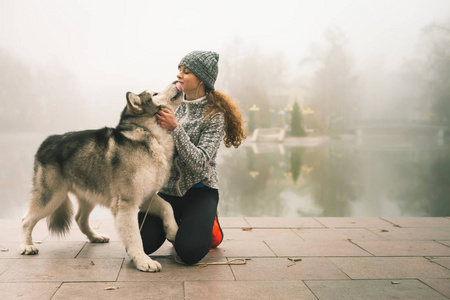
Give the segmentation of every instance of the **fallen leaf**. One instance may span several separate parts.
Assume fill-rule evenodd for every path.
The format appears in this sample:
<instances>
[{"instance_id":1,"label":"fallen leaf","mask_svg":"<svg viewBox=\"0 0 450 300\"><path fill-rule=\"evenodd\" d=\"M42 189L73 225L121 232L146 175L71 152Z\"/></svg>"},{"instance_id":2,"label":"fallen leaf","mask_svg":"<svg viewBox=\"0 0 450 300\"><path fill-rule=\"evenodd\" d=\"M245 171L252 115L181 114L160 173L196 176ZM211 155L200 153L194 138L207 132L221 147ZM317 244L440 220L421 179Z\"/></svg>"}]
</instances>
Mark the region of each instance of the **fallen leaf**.
<instances>
[{"instance_id":1,"label":"fallen leaf","mask_svg":"<svg viewBox=\"0 0 450 300\"><path fill-rule=\"evenodd\" d=\"M296 262L302 261L302 259L300 258L295 258L297 259L293 258L286 258L289 260L293 262L293 263L287 266L288 267L290 267L296 264Z\"/></svg>"},{"instance_id":2,"label":"fallen leaf","mask_svg":"<svg viewBox=\"0 0 450 300\"><path fill-rule=\"evenodd\" d=\"M35 244L42 244L44 242L40 241L34 241Z\"/></svg>"},{"instance_id":3,"label":"fallen leaf","mask_svg":"<svg viewBox=\"0 0 450 300\"><path fill-rule=\"evenodd\" d=\"M357 222L351 221L349 222L347 223L349 224L355 224Z\"/></svg>"},{"instance_id":4,"label":"fallen leaf","mask_svg":"<svg viewBox=\"0 0 450 300\"><path fill-rule=\"evenodd\" d=\"M3 248L3 246L0 250L2 252L9 252L9 249L7 248Z\"/></svg>"},{"instance_id":5,"label":"fallen leaf","mask_svg":"<svg viewBox=\"0 0 450 300\"><path fill-rule=\"evenodd\" d=\"M115 290L120 288L117 286L110 286L112 287L107 287L103 289L105 290Z\"/></svg>"},{"instance_id":6,"label":"fallen leaf","mask_svg":"<svg viewBox=\"0 0 450 300\"><path fill-rule=\"evenodd\" d=\"M336 228L334 227L330 227L327 229L333 230Z\"/></svg>"},{"instance_id":7,"label":"fallen leaf","mask_svg":"<svg viewBox=\"0 0 450 300\"><path fill-rule=\"evenodd\" d=\"M302 261L302 259L300 258L293 259L295 258L289 258L288 256L288 260L295 262Z\"/></svg>"},{"instance_id":8,"label":"fallen leaf","mask_svg":"<svg viewBox=\"0 0 450 300\"><path fill-rule=\"evenodd\" d=\"M204 263L199 265L198 264L197 268L203 268L207 266L207 263Z\"/></svg>"},{"instance_id":9,"label":"fallen leaf","mask_svg":"<svg viewBox=\"0 0 450 300\"><path fill-rule=\"evenodd\" d=\"M389 232L389 230L383 229L379 230L382 232Z\"/></svg>"},{"instance_id":10,"label":"fallen leaf","mask_svg":"<svg viewBox=\"0 0 450 300\"><path fill-rule=\"evenodd\" d=\"M402 227L400 225L394 224L393 223L393 227Z\"/></svg>"},{"instance_id":11,"label":"fallen leaf","mask_svg":"<svg viewBox=\"0 0 450 300\"><path fill-rule=\"evenodd\" d=\"M391 281L391 284L400 284L400 282L395 281Z\"/></svg>"},{"instance_id":12,"label":"fallen leaf","mask_svg":"<svg viewBox=\"0 0 450 300\"><path fill-rule=\"evenodd\" d=\"M241 230L246 231L252 231L252 228L244 228Z\"/></svg>"},{"instance_id":13,"label":"fallen leaf","mask_svg":"<svg viewBox=\"0 0 450 300\"><path fill-rule=\"evenodd\" d=\"M91 260L91 265L95 265L96 264L92 261Z\"/></svg>"}]
</instances>

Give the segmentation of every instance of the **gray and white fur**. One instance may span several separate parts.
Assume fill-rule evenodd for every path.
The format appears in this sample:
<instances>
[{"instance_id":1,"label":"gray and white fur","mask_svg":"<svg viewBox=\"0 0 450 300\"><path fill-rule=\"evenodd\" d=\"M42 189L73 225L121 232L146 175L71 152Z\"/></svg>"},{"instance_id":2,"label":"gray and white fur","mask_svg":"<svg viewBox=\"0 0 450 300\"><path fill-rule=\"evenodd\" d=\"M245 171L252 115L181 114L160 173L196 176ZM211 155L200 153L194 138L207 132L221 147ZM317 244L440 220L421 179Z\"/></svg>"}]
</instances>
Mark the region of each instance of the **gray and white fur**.
<instances>
[{"instance_id":1,"label":"gray and white fur","mask_svg":"<svg viewBox=\"0 0 450 300\"><path fill-rule=\"evenodd\" d=\"M174 241L178 228L174 218L171 205L155 194L167 181L171 167L174 148L172 135L158 124L155 115L162 107L174 111L182 99L182 94L173 82L159 93L146 91L138 95L128 92L126 96L127 104L121 115L120 121L117 127L82 131L50 136L42 143L35 156L33 187L27 214L22 220L22 235L19 250L20 254L37 254L38 250L32 243L32 231L37 222L46 217L50 232L60 235L68 233L74 209L67 193L75 195L78 202L78 209L75 218L81 231L94 243L104 243L109 241L109 237L97 233L89 225L89 216L96 204L110 208L115 220L116 229L126 248L128 254L140 271L156 272L161 270L161 265L144 253L138 226L137 213L139 209L145 212L151 202L150 213L162 217L168 240Z\"/></svg>"}]
</instances>

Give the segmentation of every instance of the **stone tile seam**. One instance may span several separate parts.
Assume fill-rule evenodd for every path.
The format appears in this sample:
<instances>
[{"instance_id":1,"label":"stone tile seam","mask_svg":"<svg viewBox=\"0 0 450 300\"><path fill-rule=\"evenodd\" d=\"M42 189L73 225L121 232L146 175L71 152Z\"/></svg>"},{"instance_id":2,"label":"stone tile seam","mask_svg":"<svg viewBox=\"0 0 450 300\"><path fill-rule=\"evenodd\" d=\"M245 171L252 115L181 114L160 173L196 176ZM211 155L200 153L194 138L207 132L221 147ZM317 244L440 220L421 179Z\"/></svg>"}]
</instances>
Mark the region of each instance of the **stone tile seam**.
<instances>
[{"instance_id":1,"label":"stone tile seam","mask_svg":"<svg viewBox=\"0 0 450 300\"><path fill-rule=\"evenodd\" d=\"M54 298L56 294L60 289L62 286L64 282L61 282L53 294L51 295L50 300Z\"/></svg>"},{"instance_id":2,"label":"stone tile seam","mask_svg":"<svg viewBox=\"0 0 450 300\"><path fill-rule=\"evenodd\" d=\"M7 267L4 271L0 273L0 282L2 278L2 275L6 272L16 264L20 261L20 258L10 258L16 260L14 263ZM9 258L4 258L7 259Z\"/></svg>"},{"instance_id":3,"label":"stone tile seam","mask_svg":"<svg viewBox=\"0 0 450 300\"><path fill-rule=\"evenodd\" d=\"M269 246L265 240L263 240L263 242L272 252L275 257L279 257L278 256L274 250Z\"/></svg>"},{"instance_id":4,"label":"stone tile seam","mask_svg":"<svg viewBox=\"0 0 450 300\"><path fill-rule=\"evenodd\" d=\"M289 228L290 231L292 232L302 240L303 241L307 241L301 236L299 236L301 235L295 232L293 228Z\"/></svg>"},{"instance_id":5,"label":"stone tile seam","mask_svg":"<svg viewBox=\"0 0 450 300\"><path fill-rule=\"evenodd\" d=\"M319 300L319 298L310 287L305 281L307 280L301 280L302 282L306 287L312 294L317 300Z\"/></svg>"},{"instance_id":6,"label":"stone tile seam","mask_svg":"<svg viewBox=\"0 0 450 300\"><path fill-rule=\"evenodd\" d=\"M431 240L437 243L447 247L450 248L450 246L442 242L445 242L442 240Z\"/></svg>"},{"instance_id":7,"label":"stone tile seam","mask_svg":"<svg viewBox=\"0 0 450 300\"><path fill-rule=\"evenodd\" d=\"M390 224L392 224L392 226L400 228L404 228L402 227L401 226L390 221L385 219L386 218L380 217L379 219L384 221Z\"/></svg>"},{"instance_id":8,"label":"stone tile seam","mask_svg":"<svg viewBox=\"0 0 450 300\"><path fill-rule=\"evenodd\" d=\"M244 220L249 227L251 227L251 225L249 221L248 222L247 217L243 217Z\"/></svg>"},{"instance_id":9,"label":"stone tile seam","mask_svg":"<svg viewBox=\"0 0 450 300\"><path fill-rule=\"evenodd\" d=\"M365 249L361 246L357 244L352 239L348 239L347 241L352 244L356 246L364 251L368 253L374 257L375 257L375 255L369 251Z\"/></svg>"},{"instance_id":10,"label":"stone tile seam","mask_svg":"<svg viewBox=\"0 0 450 300\"><path fill-rule=\"evenodd\" d=\"M85 242L84 244L79 251L75 256L74 258L76 259L86 246L88 243L89 242Z\"/></svg>"},{"instance_id":11,"label":"stone tile seam","mask_svg":"<svg viewBox=\"0 0 450 300\"><path fill-rule=\"evenodd\" d=\"M419 278L417 278L417 280L426 286L427 286L431 289L435 291L448 299L450 299L450 298L445 295L431 286L429 285L421 279Z\"/></svg>"},{"instance_id":12,"label":"stone tile seam","mask_svg":"<svg viewBox=\"0 0 450 300\"><path fill-rule=\"evenodd\" d=\"M444 268L445 269L450 270L450 268L447 267L443 265L438 262L433 260L435 258L440 258L440 256L428 256L424 256L425 260L426 259L431 263L437 264L439 266ZM441 256L442 257L448 257L446 256Z\"/></svg>"},{"instance_id":13,"label":"stone tile seam","mask_svg":"<svg viewBox=\"0 0 450 300\"><path fill-rule=\"evenodd\" d=\"M120 266L119 271L117 273L116 279L115 281L117 282L121 272L123 269L124 264L125 260L125 258L122 258L122 262Z\"/></svg>"}]
</instances>

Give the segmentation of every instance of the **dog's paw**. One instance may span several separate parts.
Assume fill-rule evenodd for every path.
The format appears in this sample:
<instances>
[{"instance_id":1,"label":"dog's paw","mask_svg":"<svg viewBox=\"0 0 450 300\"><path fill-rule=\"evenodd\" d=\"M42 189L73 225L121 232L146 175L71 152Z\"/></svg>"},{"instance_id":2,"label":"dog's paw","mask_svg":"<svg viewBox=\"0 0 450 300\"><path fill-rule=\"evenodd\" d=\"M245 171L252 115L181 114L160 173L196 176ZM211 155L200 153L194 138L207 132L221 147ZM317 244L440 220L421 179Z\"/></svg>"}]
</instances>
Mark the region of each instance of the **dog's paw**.
<instances>
[{"instance_id":1,"label":"dog's paw","mask_svg":"<svg viewBox=\"0 0 450 300\"><path fill-rule=\"evenodd\" d=\"M96 235L89 239L93 243L108 243L110 239L107 235Z\"/></svg>"},{"instance_id":2,"label":"dog's paw","mask_svg":"<svg viewBox=\"0 0 450 300\"><path fill-rule=\"evenodd\" d=\"M162 270L161 264L158 262L151 259L150 257L146 256L145 257L135 262L136 267L141 271L146 272L158 272Z\"/></svg>"},{"instance_id":3,"label":"dog's paw","mask_svg":"<svg viewBox=\"0 0 450 300\"><path fill-rule=\"evenodd\" d=\"M19 248L19 253L23 255L33 255L38 254L39 250L34 245L30 245L22 244Z\"/></svg>"},{"instance_id":4,"label":"dog's paw","mask_svg":"<svg viewBox=\"0 0 450 300\"><path fill-rule=\"evenodd\" d=\"M176 234L177 236L178 227L176 224L175 226L167 227L165 227L166 236L167 240L168 240L173 243L174 241L175 243Z\"/></svg>"}]
</instances>

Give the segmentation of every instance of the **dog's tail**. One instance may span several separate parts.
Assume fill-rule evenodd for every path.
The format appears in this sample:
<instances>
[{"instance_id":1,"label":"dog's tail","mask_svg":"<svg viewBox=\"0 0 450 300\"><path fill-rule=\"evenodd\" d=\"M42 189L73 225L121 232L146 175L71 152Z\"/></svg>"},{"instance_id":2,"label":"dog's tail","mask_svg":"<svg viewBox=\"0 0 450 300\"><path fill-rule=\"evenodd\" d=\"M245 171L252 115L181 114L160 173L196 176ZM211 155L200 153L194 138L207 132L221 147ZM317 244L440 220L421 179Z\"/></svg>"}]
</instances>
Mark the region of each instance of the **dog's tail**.
<instances>
[{"instance_id":1,"label":"dog's tail","mask_svg":"<svg viewBox=\"0 0 450 300\"><path fill-rule=\"evenodd\" d=\"M50 232L54 235L61 237L66 236L69 232L73 214L73 206L71 201L67 197L67 200L63 202L60 206L47 217L47 225Z\"/></svg>"}]
</instances>

